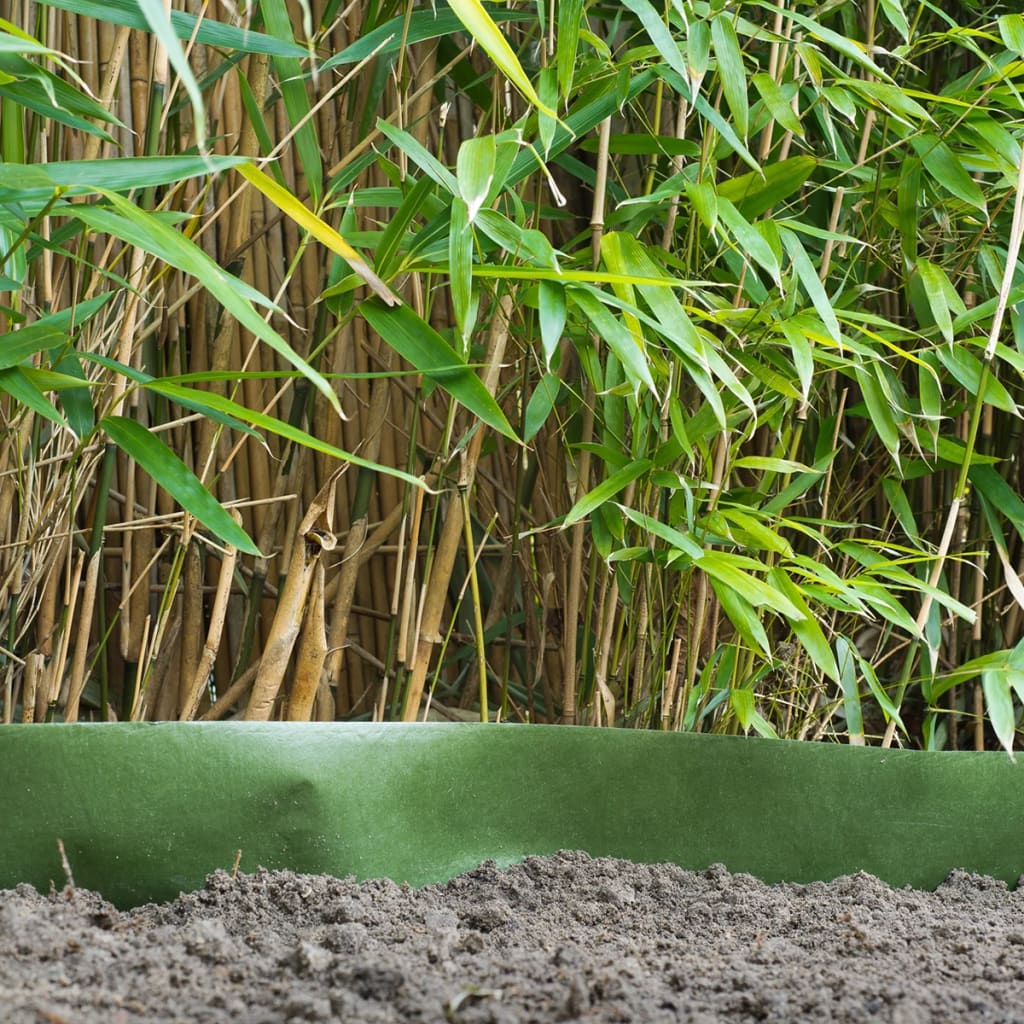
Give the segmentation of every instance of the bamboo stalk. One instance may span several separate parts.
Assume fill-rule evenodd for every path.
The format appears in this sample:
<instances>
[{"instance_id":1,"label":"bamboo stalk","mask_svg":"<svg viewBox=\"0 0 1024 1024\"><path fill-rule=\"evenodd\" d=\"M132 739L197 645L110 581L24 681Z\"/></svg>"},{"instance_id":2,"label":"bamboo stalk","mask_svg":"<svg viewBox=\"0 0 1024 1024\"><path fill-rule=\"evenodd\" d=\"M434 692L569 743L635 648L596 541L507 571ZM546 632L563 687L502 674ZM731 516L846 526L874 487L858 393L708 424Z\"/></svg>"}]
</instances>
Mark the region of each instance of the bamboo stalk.
<instances>
[{"instance_id":1,"label":"bamboo stalk","mask_svg":"<svg viewBox=\"0 0 1024 1024\"><path fill-rule=\"evenodd\" d=\"M462 511L459 502L450 501L446 512L441 534L430 569L429 580L425 585L414 659L404 698L402 716L404 721L415 721L419 713L427 674L435 645L440 641L440 624L462 531ZM508 338L513 299L507 292L499 299L489 334L485 363L484 386L492 396L496 393L499 374ZM467 446L461 483L467 488L471 487L475 478L485 431L483 424L479 424Z\"/></svg>"},{"instance_id":2,"label":"bamboo stalk","mask_svg":"<svg viewBox=\"0 0 1024 1024\"><path fill-rule=\"evenodd\" d=\"M86 683L85 671L89 653L93 611L95 605L100 568L103 557L103 550L97 550L89 556L85 578L71 671L68 697L64 710L64 722L73 723L78 721L81 699Z\"/></svg>"},{"instance_id":3,"label":"bamboo stalk","mask_svg":"<svg viewBox=\"0 0 1024 1024\"><path fill-rule=\"evenodd\" d=\"M332 551L337 541L333 529L337 471L330 478L311 503L297 530L287 576L280 594L276 612L245 713L246 721L266 721L270 719L297 639L308 595L322 551Z\"/></svg>"},{"instance_id":4,"label":"bamboo stalk","mask_svg":"<svg viewBox=\"0 0 1024 1024\"><path fill-rule=\"evenodd\" d=\"M203 691L212 673L220 648L237 558L237 549L228 547L223 558L210 618L210 622L206 640L189 686L184 695L179 720L188 721L195 717ZM241 519L236 510L231 514L237 523Z\"/></svg>"},{"instance_id":5,"label":"bamboo stalk","mask_svg":"<svg viewBox=\"0 0 1024 1024\"><path fill-rule=\"evenodd\" d=\"M314 703L320 686L322 670L327 651L324 598L324 568L322 559L318 558L314 566L312 583L297 652L296 663L287 706L286 717L288 721L309 721L312 717Z\"/></svg>"}]
</instances>

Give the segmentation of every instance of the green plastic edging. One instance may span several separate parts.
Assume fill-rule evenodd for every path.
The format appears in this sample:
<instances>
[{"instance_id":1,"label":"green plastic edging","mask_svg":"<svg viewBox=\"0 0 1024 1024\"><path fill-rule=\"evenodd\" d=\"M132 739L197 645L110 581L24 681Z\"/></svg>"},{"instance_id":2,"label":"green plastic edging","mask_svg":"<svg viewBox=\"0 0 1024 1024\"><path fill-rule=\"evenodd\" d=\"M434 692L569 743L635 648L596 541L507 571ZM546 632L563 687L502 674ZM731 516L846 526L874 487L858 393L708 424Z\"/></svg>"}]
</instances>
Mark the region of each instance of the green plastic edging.
<instances>
[{"instance_id":1,"label":"green plastic edging","mask_svg":"<svg viewBox=\"0 0 1024 1024\"><path fill-rule=\"evenodd\" d=\"M97 889L121 907L165 899L201 887L208 872L231 867L239 849L243 872L260 866L355 877L387 877L417 885L446 879L489 858L504 864L566 848L646 862L668 861L696 870L718 863L772 882L826 880L863 869L895 885L935 888L955 867L1015 882L1024 872L1024 766L999 753L928 753L699 735L539 726L189 723L185 724L6 726L0 730L0 888L28 882L41 889L65 884L56 840L62 839L77 885Z\"/></svg>"}]
</instances>

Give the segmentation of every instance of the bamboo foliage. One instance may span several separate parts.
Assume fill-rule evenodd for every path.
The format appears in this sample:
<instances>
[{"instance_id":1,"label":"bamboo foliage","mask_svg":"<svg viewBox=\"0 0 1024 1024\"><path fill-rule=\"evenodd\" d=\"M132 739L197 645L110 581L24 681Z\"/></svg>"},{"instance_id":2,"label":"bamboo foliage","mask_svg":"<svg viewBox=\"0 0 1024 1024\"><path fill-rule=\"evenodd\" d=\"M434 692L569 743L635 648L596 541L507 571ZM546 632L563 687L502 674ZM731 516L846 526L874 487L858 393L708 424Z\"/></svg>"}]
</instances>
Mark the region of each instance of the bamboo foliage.
<instances>
[{"instance_id":1,"label":"bamboo foliage","mask_svg":"<svg viewBox=\"0 0 1024 1024\"><path fill-rule=\"evenodd\" d=\"M0 55L0 664L2 720L495 717L942 747L1013 745L1024 695L1020 662L1024 510L1019 491L1021 114L1017 77L1024 44L1022 16L873 4L604 4L284 3L205 10L187 2L111 7L104 21L79 0L9 0Z\"/></svg>"}]
</instances>

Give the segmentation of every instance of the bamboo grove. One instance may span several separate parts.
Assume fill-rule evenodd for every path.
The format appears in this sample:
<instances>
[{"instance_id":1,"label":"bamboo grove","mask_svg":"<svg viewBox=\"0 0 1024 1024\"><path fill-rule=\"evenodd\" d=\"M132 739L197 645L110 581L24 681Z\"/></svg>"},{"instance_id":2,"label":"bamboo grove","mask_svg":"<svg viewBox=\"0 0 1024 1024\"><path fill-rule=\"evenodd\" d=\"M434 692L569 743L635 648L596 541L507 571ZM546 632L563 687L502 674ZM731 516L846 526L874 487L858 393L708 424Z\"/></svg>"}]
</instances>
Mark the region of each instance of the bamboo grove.
<instances>
[{"instance_id":1,"label":"bamboo grove","mask_svg":"<svg viewBox=\"0 0 1024 1024\"><path fill-rule=\"evenodd\" d=\"M269 0L234 6L158 0L6 0L0 35L0 705L7 721L474 718L728 732L935 748L1012 747L1024 697L1024 511L1020 475L1024 279L1020 270L1024 17L980 5L874 0L857 3L542 0L526 3Z\"/></svg>"}]
</instances>

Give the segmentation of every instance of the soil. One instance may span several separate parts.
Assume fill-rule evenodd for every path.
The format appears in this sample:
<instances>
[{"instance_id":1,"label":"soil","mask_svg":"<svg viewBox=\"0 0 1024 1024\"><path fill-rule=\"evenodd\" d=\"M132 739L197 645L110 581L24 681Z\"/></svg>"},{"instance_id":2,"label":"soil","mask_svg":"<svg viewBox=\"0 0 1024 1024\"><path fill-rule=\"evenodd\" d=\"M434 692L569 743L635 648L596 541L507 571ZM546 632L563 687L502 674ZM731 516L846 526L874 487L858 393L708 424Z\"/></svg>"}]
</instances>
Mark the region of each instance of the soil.
<instances>
[{"instance_id":1,"label":"soil","mask_svg":"<svg viewBox=\"0 0 1024 1024\"><path fill-rule=\"evenodd\" d=\"M1011 890L1002 882L957 871L935 893L893 888L865 873L811 885L770 885L720 867L697 873L666 865L649 866L567 852L500 870L491 862L444 884L415 889L384 880L360 882L282 872L210 876L204 890L121 913L95 893L71 888L44 897L27 885L0 893L0 1019L9 1024L42 1024L346 1022L622 1022L711 1024L720 1021L1024 1022L1024 889Z\"/></svg>"}]
</instances>

